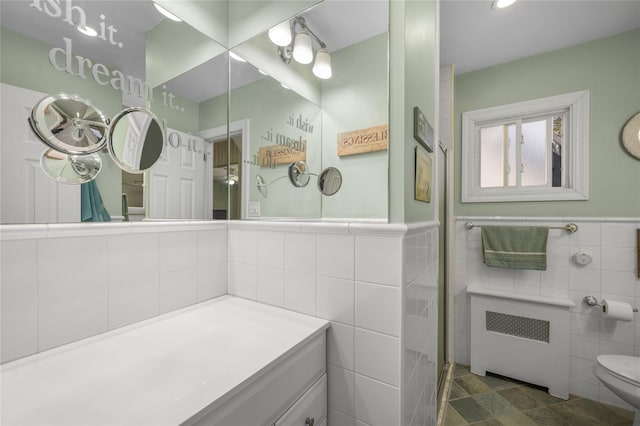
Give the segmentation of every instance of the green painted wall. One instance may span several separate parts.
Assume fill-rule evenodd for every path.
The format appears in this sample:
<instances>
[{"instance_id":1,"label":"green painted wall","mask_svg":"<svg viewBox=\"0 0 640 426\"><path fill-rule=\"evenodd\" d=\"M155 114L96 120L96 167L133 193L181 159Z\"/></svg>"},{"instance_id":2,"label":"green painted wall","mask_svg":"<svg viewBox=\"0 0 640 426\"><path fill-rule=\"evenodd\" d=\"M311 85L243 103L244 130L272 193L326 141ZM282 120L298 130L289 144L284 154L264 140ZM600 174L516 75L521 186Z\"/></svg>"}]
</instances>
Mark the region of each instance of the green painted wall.
<instances>
[{"instance_id":1,"label":"green painted wall","mask_svg":"<svg viewBox=\"0 0 640 426\"><path fill-rule=\"evenodd\" d=\"M640 31L637 30L457 76L455 80L455 197L454 214L460 216L474 215L527 216L629 217L640 217L640 162L625 151L620 140L621 131L627 120L640 110ZM461 186L461 114L466 111L577 91L590 90L590 199L585 201L569 201L478 203L460 203Z\"/></svg>"},{"instance_id":2,"label":"green painted wall","mask_svg":"<svg viewBox=\"0 0 640 426\"><path fill-rule=\"evenodd\" d=\"M2 53L2 59L0 63L0 82L49 94L67 93L74 94L90 101L106 115L111 118L122 109L122 93L109 86L102 86L96 83L91 77L83 78L61 71L57 71L49 62L49 52L54 47L4 28L0 32L0 49ZM121 171L111 160L108 154L101 154L104 161L102 170L96 179L105 206L112 217L121 215ZM65 47L61 39L57 47ZM90 58L99 62L100 58ZM65 59L59 59L61 65Z\"/></svg>"},{"instance_id":3,"label":"green painted wall","mask_svg":"<svg viewBox=\"0 0 640 426\"><path fill-rule=\"evenodd\" d=\"M430 204L414 200L415 147L419 144L413 137L413 107L418 106L432 126L436 127L436 109L437 97L436 77L439 68L437 38L438 5L436 1L390 1L390 139L389 162L389 221L393 223L408 223L434 220L436 204L433 192ZM432 186L435 187L435 155L431 152L432 166Z\"/></svg>"},{"instance_id":4,"label":"green painted wall","mask_svg":"<svg viewBox=\"0 0 640 426\"><path fill-rule=\"evenodd\" d=\"M371 218L386 219L388 212L388 158L387 151L381 151L349 156L337 157L337 134L384 124L388 124L388 34L384 33L332 54L332 63L333 75L331 79L323 81L321 94L323 115L322 120L322 168L333 166L342 171L343 183L339 192L332 196L322 197L322 218ZM362 72L364 63L367 71Z\"/></svg>"},{"instance_id":5,"label":"green painted wall","mask_svg":"<svg viewBox=\"0 0 640 426\"><path fill-rule=\"evenodd\" d=\"M165 121L168 128L179 130L189 133L196 132L200 129L199 120L199 106L200 104L189 99L177 96L172 100L172 104L180 107L180 109L172 108L164 101L163 92L167 91L161 87L157 87L153 92L153 99L150 103L149 109L161 120Z\"/></svg>"}]
</instances>

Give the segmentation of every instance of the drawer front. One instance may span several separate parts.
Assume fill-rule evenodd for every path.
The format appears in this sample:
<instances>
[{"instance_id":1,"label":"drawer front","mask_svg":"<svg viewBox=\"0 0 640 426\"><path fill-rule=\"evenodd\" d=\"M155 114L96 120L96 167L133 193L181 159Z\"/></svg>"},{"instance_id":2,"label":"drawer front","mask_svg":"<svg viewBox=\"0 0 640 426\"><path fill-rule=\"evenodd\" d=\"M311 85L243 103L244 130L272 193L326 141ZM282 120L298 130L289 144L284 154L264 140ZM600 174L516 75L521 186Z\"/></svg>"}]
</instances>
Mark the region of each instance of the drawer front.
<instances>
[{"instance_id":1,"label":"drawer front","mask_svg":"<svg viewBox=\"0 0 640 426\"><path fill-rule=\"evenodd\" d=\"M327 380L325 374L275 423L275 426L320 426L326 420L327 402Z\"/></svg>"}]
</instances>

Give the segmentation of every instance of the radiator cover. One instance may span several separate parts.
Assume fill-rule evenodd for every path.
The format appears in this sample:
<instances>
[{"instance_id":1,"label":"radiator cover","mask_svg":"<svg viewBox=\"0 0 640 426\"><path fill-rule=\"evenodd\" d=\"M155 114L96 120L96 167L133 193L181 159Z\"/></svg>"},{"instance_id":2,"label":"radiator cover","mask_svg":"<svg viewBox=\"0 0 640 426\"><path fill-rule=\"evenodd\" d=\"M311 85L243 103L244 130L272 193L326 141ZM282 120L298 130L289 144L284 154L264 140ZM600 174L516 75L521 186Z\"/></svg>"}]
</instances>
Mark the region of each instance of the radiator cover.
<instances>
[{"instance_id":1,"label":"radiator cover","mask_svg":"<svg viewBox=\"0 0 640 426\"><path fill-rule=\"evenodd\" d=\"M490 311L486 311L486 330L503 334L513 336L549 343L550 326L550 322L548 321Z\"/></svg>"}]
</instances>

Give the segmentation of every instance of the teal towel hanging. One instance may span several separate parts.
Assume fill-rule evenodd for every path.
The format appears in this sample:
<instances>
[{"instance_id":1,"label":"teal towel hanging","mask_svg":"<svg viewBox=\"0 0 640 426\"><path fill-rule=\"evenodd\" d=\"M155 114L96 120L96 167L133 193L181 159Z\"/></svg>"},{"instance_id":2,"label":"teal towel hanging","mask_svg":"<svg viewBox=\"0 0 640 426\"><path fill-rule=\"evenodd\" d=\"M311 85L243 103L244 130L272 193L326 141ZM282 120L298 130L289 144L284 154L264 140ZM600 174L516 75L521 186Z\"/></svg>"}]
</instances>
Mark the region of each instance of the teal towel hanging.
<instances>
[{"instance_id":1,"label":"teal towel hanging","mask_svg":"<svg viewBox=\"0 0 640 426\"><path fill-rule=\"evenodd\" d=\"M111 218L103 203L98 187L94 180L81 185L81 218L82 222L106 222L111 221Z\"/></svg>"}]
</instances>

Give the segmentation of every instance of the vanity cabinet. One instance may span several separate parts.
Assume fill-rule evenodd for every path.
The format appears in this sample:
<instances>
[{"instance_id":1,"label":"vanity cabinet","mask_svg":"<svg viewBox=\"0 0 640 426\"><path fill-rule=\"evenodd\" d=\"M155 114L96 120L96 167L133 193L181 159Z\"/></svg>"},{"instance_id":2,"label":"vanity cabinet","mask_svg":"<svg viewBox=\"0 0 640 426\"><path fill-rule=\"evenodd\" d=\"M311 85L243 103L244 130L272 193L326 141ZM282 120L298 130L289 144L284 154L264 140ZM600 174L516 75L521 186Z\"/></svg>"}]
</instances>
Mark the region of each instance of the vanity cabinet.
<instances>
[{"instance_id":1,"label":"vanity cabinet","mask_svg":"<svg viewBox=\"0 0 640 426\"><path fill-rule=\"evenodd\" d=\"M265 426L305 426L306 418L313 419L313 425L318 426L326 417L327 398L325 357L326 349L326 339L323 333L268 370L260 377L248 383L231 398L223 403L216 401L219 408L203 410L184 424L202 426L222 425L227 426L244 426L248 425Z\"/></svg>"},{"instance_id":2,"label":"vanity cabinet","mask_svg":"<svg viewBox=\"0 0 640 426\"><path fill-rule=\"evenodd\" d=\"M230 296L221 297L158 317L2 365L0 423L15 425L39 424L56 425L82 424L87 425L212 425L225 426L322 425L326 418L326 329L330 326L327 321L290 311Z\"/></svg>"},{"instance_id":3,"label":"vanity cabinet","mask_svg":"<svg viewBox=\"0 0 640 426\"><path fill-rule=\"evenodd\" d=\"M275 422L274 426L318 426L326 422L327 392L327 380L325 374L283 415Z\"/></svg>"}]
</instances>

